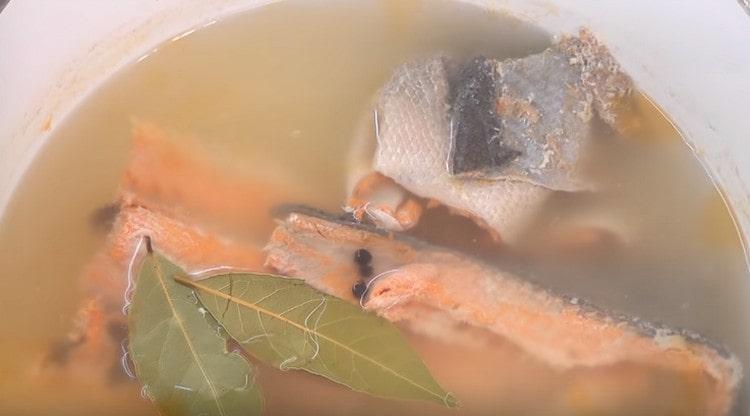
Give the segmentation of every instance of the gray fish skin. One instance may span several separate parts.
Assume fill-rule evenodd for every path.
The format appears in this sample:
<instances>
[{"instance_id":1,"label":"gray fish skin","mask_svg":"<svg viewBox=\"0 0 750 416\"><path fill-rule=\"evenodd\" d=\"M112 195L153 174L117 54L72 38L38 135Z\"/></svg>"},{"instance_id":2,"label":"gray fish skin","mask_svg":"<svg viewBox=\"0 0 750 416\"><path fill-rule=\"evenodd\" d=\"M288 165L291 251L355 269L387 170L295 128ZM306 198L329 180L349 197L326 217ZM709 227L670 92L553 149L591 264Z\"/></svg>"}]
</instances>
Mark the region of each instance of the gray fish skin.
<instances>
[{"instance_id":1,"label":"gray fish skin","mask_svg":"<svg viewBox=\"0 0 750 416\"><path fill-rule=\"evenodd\" d=\"M569 191L593 190L595 186L582 169L591 153L592 141L607 139L596 136L594 127L596 116L617 130L617 105L627 102L632 90L632 83L606 49L589 33L584 31L577 37L567 36L543 52L518 59L495 60L491 70L469 72L489 72L484 78L493 78L494 101L476 100L480 93L458 98L468 99L469 103L489 107L480 109L484 114L493 113L499 122L494 135L462 135L461 125L454 131L451 159L456 175L455 162L462 156L456 150L473 146L483 148L488 141L515 152L517 156L502 163L486 163L465 174L488 179L515 179L528 181L554 190ZM463 102L454 103L453 118L458 119L469 105ZM487 67L486 62L472 61L467 65ZM454 82L474 84L474 79L459 79Z\"/></svg>"},{"instance_id":2,"label":"gray fish skin","mask_svg":"<svg viewBox=\"0 0 750 416\"><path fill-rule=\"evenodd\" d=\"M525 181L511 180L488 180L456 177L450 174L447 164L449 159L451 130L448 100L449 88L444 57L435 57L429 59L407 63L398 68L389 82L380 90L376 105L376 131L377 145L373 165L374 169L395 181L413 194L438 201L464 214L493 229L507 242L513 242L530 222L551 191L545 188Z\"/></svg>"},{"instance_id":3,"label":"gray fish skin","mask_svg":"<svg viewBox=\"0 0 750 416\"><path fill-rule=\"evenodd\" d=\"M519 59L495 60L479 57L455 71L456 63L442 56L408 62L397 68L391 79L377 94L375 107L377 147L372 167L416 195L438 201L492 229L506 242L516 242L552 191L591 191L597 187L584 171L592 142L595 116L617 130L617 105L627 100L632 88L630 79L620 71L618 64L605 48L589 32L583 31L576 37L565 37L544 52Z\"/></svg>"},{"instance_id":4,"label":"gray fish skin","mask_svg":"<svg viewBox=\"0 0 750 416\"><path fill-rule=\"evenodd\" d=\"M496 110L501 121L502 129L497 140L510 148L519 149L519 156L506 165L485 167L483 178L513 178L529 181L554 190L571 191L587 190L591 187L580 170L581 163L587 154L593 138L591 101L592 97L581 88L579 71L568 63L569 58L554 46L544 52L521 59L496 62Z\"/></svg>"}]
</instances>

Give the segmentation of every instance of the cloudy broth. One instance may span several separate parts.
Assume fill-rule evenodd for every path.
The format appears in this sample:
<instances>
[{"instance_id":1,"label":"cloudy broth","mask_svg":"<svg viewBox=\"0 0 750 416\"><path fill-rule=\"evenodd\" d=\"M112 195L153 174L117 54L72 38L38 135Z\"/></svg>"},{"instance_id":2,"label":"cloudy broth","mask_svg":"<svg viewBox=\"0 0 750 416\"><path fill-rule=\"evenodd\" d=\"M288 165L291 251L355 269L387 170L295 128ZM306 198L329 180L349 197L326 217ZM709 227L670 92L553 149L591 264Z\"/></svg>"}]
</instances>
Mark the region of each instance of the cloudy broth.
<instances>
[{"instance_id":1,"label":"cloudy broth","mask_svg":"<svg viewBox=\"0 0 750 416\"><path fill-rule=\"evenodd\" d=\"M439 52L467 58L478 54L499 58L519 57L545 49L551 41L547 33L505 15L450 1L369 0L356 2L332 1L285 1L235 15L159 46L154 52L118 72L65 119L53 124L53 134L23 179L0 223L0 311L4 318L0 323L0 414L156 414L135 381L114 377L111 384L92 383L41 363L51 344L66 335L84 296L79 284L82 269L102 243L105 235L91 226L91 213L114 200L127 157L134 120L146 120L183 135L212 158L239 170L305 180L305 186L316 188L314 201L303 199L289 202L315 203L320 208L337 212L345 199L345 156L358 120L371 104L372 96L401 62ZM558 291L574 294L611 309L699 332L728 345L743 361L750 358L750 339L745 321L748 274L738 233L723 199L676 129L644 95L637 99L641 128L626 140L610 141L597 148L597 174L607 190L597 194L556 195L548 202L523 243L533 252L540 236L556 224L614 214L627 234L627 244L594 258L545 256L531 266L535 280ZM349 392L305 374L290 375L261 365L259 378L267 400L266 414L441 414L442 409L416 403L391 402ZM544 404L531 401L529 390L477 380L471 373L493 357L466 353L415 335L407 335L437 378L450 390L463 383L482 398L497 393L497 411L544 413ZM455 223L459 230L415 230L418 235L491 259L493 247L474 242L471 229L460 239L462 222ZM473 414L483 410L468 397L463 412ZM465 370L443 366L446 360L465 360ZM538 369L541 378L561 377L554 372ZM97 362L89 371L101 371ZM304 395L308 400L287 400ZM121 371L115 362L111 371Z\"/></svg>"}]
</instances>

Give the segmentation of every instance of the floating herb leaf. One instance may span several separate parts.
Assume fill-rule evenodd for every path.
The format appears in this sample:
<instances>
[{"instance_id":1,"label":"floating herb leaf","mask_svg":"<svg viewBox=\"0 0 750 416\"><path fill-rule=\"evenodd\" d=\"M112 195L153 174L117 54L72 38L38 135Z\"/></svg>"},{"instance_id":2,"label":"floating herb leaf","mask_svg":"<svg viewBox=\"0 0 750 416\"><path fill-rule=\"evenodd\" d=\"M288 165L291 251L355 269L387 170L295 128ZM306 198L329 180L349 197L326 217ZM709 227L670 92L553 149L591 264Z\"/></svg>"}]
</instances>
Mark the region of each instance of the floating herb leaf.
<instances>
[{"instance_id":1,"label":"floating herb leaf","mask_svg":"<svg viewBox=\"0 0 750 416\"><path fill-rule=\"evenodd\" d=\"M138 277L128 318L129 340L129 350L138 378L144 386L146 393L155 403L162 415L259 415L263 404L260 392L254 382L253 371L248 363L238 354L227 352L225 339L219 336L217 323L200 306L192 290L175 282L172 277L185 274L177 267L158 255L148 254Z\"/></svg>"},{"instance_id":2,"label":"floating herb leaf","mask_svg":"<svg viewBox=\"0 0 750 416\"><path fill-rule=\"evenodd\" d=\"M227 274L196 282L184 277L176 277L179 282L194 288L205 307L215 316L230 335L252 355L281 369L302 369L345 385L355 390L386 398L430 400L452 407L456 405L455 399L438 385L420 359L391 323L342 300L318 292L299 280L259 274Z\"/></svg>"}]
</instances>

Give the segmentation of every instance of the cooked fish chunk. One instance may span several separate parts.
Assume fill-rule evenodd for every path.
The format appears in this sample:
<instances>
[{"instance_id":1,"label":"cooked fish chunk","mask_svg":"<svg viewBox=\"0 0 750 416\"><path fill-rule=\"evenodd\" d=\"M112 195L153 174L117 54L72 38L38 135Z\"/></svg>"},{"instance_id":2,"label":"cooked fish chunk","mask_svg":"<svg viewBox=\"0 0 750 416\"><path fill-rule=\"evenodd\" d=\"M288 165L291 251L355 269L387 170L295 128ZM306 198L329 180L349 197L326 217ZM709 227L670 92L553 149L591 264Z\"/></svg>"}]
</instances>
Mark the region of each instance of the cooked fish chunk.
<instances>
[{"instance_id":1,"label":"cooked fish chunk","mask_svg":"<svg viewBox=\"0 0 750 416\"><path fill-rule=\"evenodd\" d=\"M323 203L313 190L290 180L281 180L268 172L255 172L251 174L233 169L206 156L197 145L192 147L188 138L170 134L157 126L147 123L140 123L134 126L130 154L121 179L119 198L125 203L145 206L150 209L190 223L198 223L207 228L215 229L224 234L245 238L251 238L262 243L272 228L272 220L269 215L273 206L286 202L293 197Z\"/></svg>"},{"instance_id":2,"label":"cooked fish chunk","mask_svg":"<svg viewBox=\"0 0 750 416\"><path fill-rule=\"evenodd\" d=\"M553 367L561 369L610 366L620 363L631 363L690 374L705 379L705 415L723 415L728 411L741 375L740 364L734 356L696 334L607 313L581 301L556 295L507 271L499 270L471 257L429 245L407 237L332 218L312 211L296 209L289 211L275 231L268 246L266 265L284 274L302 278L315 288L338 297L355 301L350 287L358 280L357 267L352 260L352 253L363 248L371 253L375 276L369 282L360 304L393 321L404 322L414 329L450 339L454 337L462 325L485 329L513 343L532 356Z\"/></svg>"},{"instance_id":3,"label":"cooked fish chunk","mask_svg":"<svg viewBox=\"0 0 750 416\"><path fill-rule=\"evenodd\" d=\"M441 415L499 413L541 415L601 414L616 415L646 414L699 416L717 414L710 411L716 393L716 380L686 365L684 372L670 367L656 368L630 362L624 362L609 366L577 367L564 371L546 364L489 330L461 323L441 310L414 303L411 307L399 306L402 311L409 311L409 319L399 318L401 322L415 329L405 333L436 376L461 399L461 409L426 408L415 402L395 402L368 397L300 373L260 372L265 393L270 395L268 414L288 414L288 405L281 405L292 391L310 393L310 398L322 393L331 400L310 402L302 400L289 405L301 412L329 414L339 408L342 401L397 413ZM76 364L66 367L67 374L90 380L122 372L119 365L121 351L119 341L95 335L98 327L110 327L114 319L123 320L120 310L129 261L135 257L136 249L144 234L151 237L155 247L191 272L220 265L233 269L265 270L255 248L140 207L124 207L117 218L107 244L91 265L98 264L99 279L94 285L114 310L107 311L104 303L84 308L86 314L85 343L74 347L69 358ZM300 266L310 267L311 276L317 276L319 265L332 259L344 261L331 275L330 282L342 277L342 295L353 301L349 284L359 276L352 256L354 247L367 247L372 256L370 262L378 271L394 266L410 258L416 262L415 251L398 243L404 239L396 235L391 239L378 232L377 240L366 238L362 245L357 239L337 249L322 244L320 254L311 251L297 258ZM305 250L310 244L292 247L298 237L288 240L288 251ZM394 244L394 254L384 246L378 250L379 244ZM123 392L137 398L137 389L131 388ZM109 292L107 285L114 285L121 290ZM407 243L427 247L422 243L406 239ZM113 368L112 372L102 373L106 368ZM547 399L539 402L540 393ZM125 388L136 384L122 383ZM366 227L351 225L365 231ZM327 234L325 226L319 230Z\"/></svg>"},{"instance_id":4,"label":"cooked fish chunk","mask_svg":"<svg viewBox=\"0 0 750 416\"><path fill-rule=\"evenodd\" d=\"M377 104L377 147L374 159L374 169L389 177L412 193L421 197L433 199L469 216L499 233L502 239L508 241L515 239L529 222L551 191L529 182L510 180L489 181L485 180L461 178L451 175L446 166L450 151L450 123L447 116L448 108L447 98L449 87L443 58L437 57L429 60L404 64L398 69L389 83L381 90Z\"/></svg>"},{"instance_id":5,"label":"cooked fish chunk","mask_svg":"<svg viewBox=\"0 0 750 416\"><path fill-rule=\"evenodd\" d=\"M227 237L140 206L126 206L121 208L102 247L86 265L82 278L84 300L78 314L75 325L67 336L53 345L44 360L45 364L52 364L69 376L106 383L125 376L121 362L124 362L122 344L125 340L126 317L124 313L142 258L146 251L145 237L149 237L153 247L191 273L204 273L219 270L244 270L263 271L264 256L259 246Z\"/></svg>"},{"instance_id":6,"label":"cooked fish chunk","mask_svg":"<svg viewBox=\"0 0 750 416\"><path fill-rule=\"evenodd\" d=\"M593 185L583 169L586 157L590 155L591 141L595 139L594 119L596 115L616 127L616 113L612 108L628 99L632 91L631 80L620 71L617 63L604 47L588 32L582 31L579 37L567 36L543 52L518 59L495 60L479 57L465 64L450 82L451 89L449 114L452 124L452 143L449 165L450 173L471 177L526 180L554 190L573 191L592 189Z\"/></svg>"},{"instance_id":7,"label":"cooked fish chunk","mask_svg":"<svg viewBox=\"0 0 750 416\"><path fill-rule=\"evenodd\" d=\"M143 238L147 236L151 239L153 246L166 256L186 270L193 272L225 265L244 270L261 270L264 257L261 251L261 246L215 234L195 225L184 222L140 206L128 206L122 208L104 245L87 266L84 272L84 284L89 294L99 302L106 312L115 312L119 315L124 303L123 295L126 291L129 280L133 278L131 269L139 264L140 255L144 255Z\"/></svg>"},{"instance_id":8,"label":"cooked fish chunk","mask_svg":"<svg viewBox=\"0 0 750 416\"><path fill-rule=\"evenodd\" d=\"M524 229L552 191L577 191L594 189L595 185L585 172L594 134L595 116L616 128L617 109L631 94L631 82L604 47L589 32L583 31L578 37L565 37L544 52L519 59L497 60L479 57L461 66L449 58L441 56L405 63L396 70L390 80L377 94L375 106L375 137L377 141L372 168L389 177L415 195L438 201L487 225L507 241L513 241ZM354 145L359 149L368 149L360 140Z\"/></svg>"}]
</instances>

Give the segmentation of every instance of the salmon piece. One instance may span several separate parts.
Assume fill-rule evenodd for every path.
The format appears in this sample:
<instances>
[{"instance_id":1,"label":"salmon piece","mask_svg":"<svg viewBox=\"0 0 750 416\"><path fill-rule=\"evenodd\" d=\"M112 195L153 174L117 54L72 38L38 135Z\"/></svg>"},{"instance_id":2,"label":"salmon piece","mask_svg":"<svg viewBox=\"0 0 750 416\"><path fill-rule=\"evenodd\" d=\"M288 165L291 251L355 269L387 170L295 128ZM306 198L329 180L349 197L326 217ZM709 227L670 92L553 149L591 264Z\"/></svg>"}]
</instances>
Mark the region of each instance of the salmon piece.
<instances>
[{"instance_id":1,"label":"salmon piece","mask_svg":"<svg viewBox=\"0 0 750 416\"><path fill-rule=\"evenodd\" d=\"M227 261L229 265L247 266L256 271L262 263L262 255L257 247L264 243L274 224L271 214L273 207L302 192L294 184L274 183L272 179L247 177L234 172L219 169L215 162L202 155L183 138L173 137L152 124L143 123L135 125L130 156L121 180L119 203L103 207L92 219L99 228L112 228L104 246L86 269L85 285L109 303L119 303L127 283L127 267L133 259L134 248L146 234L168 258L188 269L197 269L224 264L216 260Z\"/></svg>"},{"instance_id":2,"label":"salmon piece","mask_svg":"<svg viewBox=\"0 0 750 416\"><path fill-rule=\"evenodd\" d=\"M376 172L371 172L360 179L354 187L346 204L344 210L353 214L354 218L361 222L366 221L370 222L381 228L401 231L412 228L417 225L426 205L418 198L401 187L392 180Z\"/></svg>"},{"instance_id":3,"label":"salmon piece","mask_svg":"<svg viewBox=\"0 0 750 416\"><path fill-rule=\"evenodd\" d=\"M588 30L581 30L578 36L564 36L544 51L517 59L495 59L480 56L466 62L447 56L439 56L407 62L397 68L390 79L376 95L371 109L372 123L360 122L349 154L350 188L370 170L385 175L417 197L437 201L487 226L504 241L512 244L521 236L553 191L575 192L596 190L599 186L589 173L594 141L608 139L601 136L599 124L619 129L621 114L625 112L632 95L632 82L606 48ZM414 222L390 221L395 231L411 228Z\"/></svg>"},{"instance_id":4,"label":"salmon piece","mask_svg":"<svg viewBox=\"0 0 750 416\"><path fill-rule=\"evenodd\" d=\"M73 328L68 336L52 345L42 363L42 369L56 368L59 372L39 371L39 377L70 377L91 382L97 380L101 386L114 386L124 379L128 365L124 356L124 343L127 336L127 326L125 312L133 280L138 273L142 257L146 253L145 237L149 237L151 244L164 255L187 271L194 274L206 273L216 269L264 271L265 256L260 245L223 237L194 225L186 223L140 206L125 206L120 208L105 242L86 267L82 275L82 285L86 295ZM123 385L119 390L134 397L129 386Z\"/></svg>"},{"instance_id":5,"label":"salmon piece","mask_svg":"<svg viewBox=\"0 0 750 416\"><path fill-rule=\"evenodd\" d=\"M394 322L402 322L414 330L451 340L462 325L484 329L512 343L531 356L555 368L563 370L612 366L627 363L686 374L702 379L705 390L704 415L724 415L730 408L741 374L740 362L731 354L694 333L604 312L580 300L556 295L509 272L495 268L469 256L436 247L399 234L385 232L359 224L338 220L308 209L290 209L274 232L267 248L267 266L283 274L301 278L316 289L356 303L351 287L360 278L353 257L354 250L365 248L372 254L374 274L360 303L365 307Z\"/></svg>"},{"instance_id":6,"label":"salmon piece","mask_svg":"<svg viewBox=\"0 0 750 416\"><path fill-rule=\"evenodd\" d=\"M92 294L98 298L106 311L121 310L128 283L137 269L133 270L139 263L138 255L144 253L146 248L142 246L145 237L149 237L155 249L187 271L193 273L222 266L240 270L262 271L265 256L261 250L261 246L218 236L202 229L140 206L129 206L121 209L103 248L88 265L84 274L84 283Z\"/></svg>"},{"instance_id":7,"label":"salmon piece","mask_svg":"<svg viewBox=\"0 0 750 416\"><path fill-rule=\"evenodd\" d=\"M731 402L740 371L733 358L695 336L657 327L655 335L634 324L612 318L552 295L513 276L469 258L404 236L375 230L370 227L301 212L288 213L273 232L271 243L263 254L254 240L231 235L230 226L265 224L265 220L252 218L260 212L251 190L263 191L263 184L218 173L211 164L168 144L166 137L153 127L141 127L134 143L134 155L123 183L123 202L105 244L86 269L84 284L91 295L82 311L81 338L71 337L72 343L83 342L73 354L77 361L118 363L124 331L122 310L129 280L143 250L144 236L149 236L155 248L191 274L218 267L235 270L274 271L306 279L313 287L356 303L351 286L361 276L351 257L356 248L367 248L374 256L372 263L375 273L392 271L372 281L362 302L365 307L428 337L415 336L415 346L438 376L450 381L446 385L468 401L467 412L482 413L505 406L518 411L529 408L542 391L554 403L535 414L605 412L620 408L622 415L657 409L664 414L724 415ZM387 404L326 385L334 398L344 397L352 403L370 403L380 412ZM286 377L271 394L282 402L290 385L318 388L319 384L302 382L305 376ZM642 408L632 404L651 397L656 388L667 403ZM472 374L492 367L493 371L476 385L455 380L476 379ZM234 203L245 204L248 211L222 215ZM198 191L212 187L224 202L217 202ZM247 201L232 200L236 186L245 190ZM448 411L431 409L410 414L439 414ZM319 414L332 414L323 403ZM539 327L547 325L552 332L547 335ZM465 359L469 373L460 373ZM600 334L589 342L583 337ZM492 296L497 290L506 294L499 297ZM511 323L513 317L527 321ZM262 204L275 205L272 198Z\"/></svg>"},{"instance_id":8,"label":"salmon piece","mask_svg":"<svg viewBox=\"0 0 750 416\"><path fill-rule=\"evenodd\" d=\"M486 414L501 411L538 415L607 413L612 414L638 414L645 409L660 414L701 415L702 394L707 390L704 380L687 378L667 372L652 371L627 363L606 368L576 369L563 374L530 358L523 358L524 351L485 329L461 324L436 309L416 304L412 306L412 317L420 322L421 333L433 333L428 337L406 333L437 378L464 401L459 414ZM99 300L109 299L109 308L105 309L88 302L84 310L90 319L89 334L95 335L70 354L76 364L69 369L80 378L105 386L114 374L123 374L119 363L122 352L118 339L99 336L102 326L109 328L124 317L121 310L129 266L138 267L138 246L145 235L149 235L155 248L188 270L193 272L217 265L224 265L232 269L269 270L260 264L265 256L259 253L256 247L225 238L141 207L132 206L121 209L107 242L90 266L87 275ZM368 415L382 414L385 408L392 412L418 415L456 415L456 409L444 409L415 402L395 402L362 395L302 373L282 373L261 367L261 383L268 400L267 415L304 413L325 415L334 413L344 406L355 414ZM655 408L638 405L638 400L659 387L661 403ZM131 382L116 385L120 400L138 395ZM378 268L388 267L385 246L380 253L369 245L375 256L373 262ZM291 392L297 392L310 400L287 401ZM354 302L347 287L341 294ZM118 290L108 291L117 281L122 283ZM539 394L544 394L550 401L538 402ZM446 327L453 331L450 337L443 336ZM670 403L680 403L676 411ZM411 257L405 247L403 256Z\"/></svg>"},{"instance_id":9,"label":"salmon piece","mask_svg":"<svg viewBox=\"0 0 750 416\"><path fill-rule=\"evenodd\" d=\"M448 148L447 157L441 160L442 166L453 178L477 178L487 180L517 180L536 184L552 190L577 191L594 189L594 185L586 174L583 163L590 155L590 145L595 140L604 140L595 134L596 118L616 129L619 106L632 95L632 82L606 48L588 30L581 30L578 36L563 36L546 50L520 58L503 60L479 56L466 62L444 56L407 63L396 70L391 80L380 91L376 105L380 123L377 129L378 158L388 157L390 164L402 160L401 169L408 170L423 154L392 154L385 157L383 149L393 151L398 149L396 141L415 142L424 147L438 145ZM375 169L387 167L380 160L376 160ZM432 120L437 126L424 126L424 120Z\"/></svg>"},{"instance_id":10,"label":"salmon piece","mask_svg":"<svg viewBox=\"0 0 750 416\"><path fill-rule=\"evenodd\" d=\"M375 120L377 127L375 137L368 139L377 141L372 169L390 178L410 192L420 197L437 201L467 215L498 233L505 242L514 242L535 216L552 191L536 184L513 180L491 180L456 177L451 174L446 166L451 150L451 126L447 102L450 88L446 66L442 56L424 61L406 63L397 69L389 83L380 91L376 105Z\"/></svg>"},{"instance_id":11,"label":"salmon piece","mask_svg":"<svg viewBox=\"0 0 750 416\"><path fill-rule=\"evenodd\" d=\"M111 382L124 378L124 342L127 336L127 326L125 313L134 279L138 273L142 257L146 251L146 236L155 249L192 274L209 273L213 270L240 270L263 271L264 255L261 246L218 236L205 230L140 206L127 206L121 208L103 246L87 265L82 275L82 285L86 294L84 304L80 310L73 329L65 339L59 341L52 346L44 360L45 366L52 364L74 376L85 379L100 379L102 383ZM66 365L75 362L74 366Z\"/></svg>"},{"instance_id":12,"label":"salmon piece","mask_svg":"<svg viewBox=\"0 0 750 416\"><path fill-rule=\"evenodd\" d=\"M137 124L133 132L131 155L124 172L121 184L121 197L126 205L141 205L175 218L212 227L223 234L253 237L263 242L274 225L270 214L272 208L293 198L308 196L305 200L316 200L309 190L290 182L282 182L267 174L255 177L219 168L217 163L198 153L185 138L172 137L153 124Z\"/></svg>"},{"instance_id":13,"label":"salmon piece","mask_svg":"<svg viewBox=\"0 0 750 416\"><path fill-rule=\"evenodd\" d=\"M78 314L74 328L67 338L54 344L45 362L63 364L72 356L87 356L86 362L102 362L101 357L116 362L114 355L120 353L120 341L125 338L125 324L123 312L128 286L138 265L144 236L149 236L154 245L169 258L187 270L196 271L223 265L244 270L263 270L263 255L261 248L273 226L270 208L294 196L308 195L295 185L264 178L254 178L218 168L215 162L198 153L186 139L170 136L153 124L141 123L134 127L131 152L122 177L118 202L101 208L92 217L92 226L109 231L105 244L84 269L81 283L87 296Z\"/></svg>"}]
</instances>

